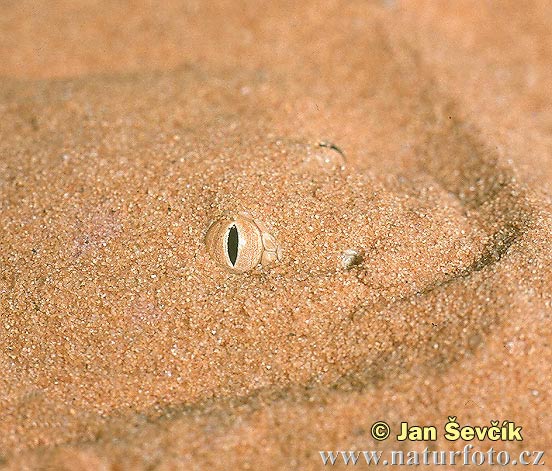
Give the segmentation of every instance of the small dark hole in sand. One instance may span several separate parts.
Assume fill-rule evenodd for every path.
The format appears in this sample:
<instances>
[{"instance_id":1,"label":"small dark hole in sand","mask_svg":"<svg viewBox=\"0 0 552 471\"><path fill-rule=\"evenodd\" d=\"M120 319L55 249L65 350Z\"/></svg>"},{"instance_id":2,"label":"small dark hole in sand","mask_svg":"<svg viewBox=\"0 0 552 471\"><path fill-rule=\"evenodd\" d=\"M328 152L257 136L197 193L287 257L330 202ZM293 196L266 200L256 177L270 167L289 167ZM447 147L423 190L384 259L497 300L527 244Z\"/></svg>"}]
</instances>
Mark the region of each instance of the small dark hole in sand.
<instances>
[{"instance_id":1,"label":"small dark hole in sand","mask_svg":"<svg viewBox=\"0 0 552 471\"><path fill-rule=\"evenodd\" d=\"M237 259L238 251L238 239L239 239L237 227L234 224L230 229L228 234L227 245L227 249L229 258L233 266L235 265Z\"/></svg>"}]
</instances>

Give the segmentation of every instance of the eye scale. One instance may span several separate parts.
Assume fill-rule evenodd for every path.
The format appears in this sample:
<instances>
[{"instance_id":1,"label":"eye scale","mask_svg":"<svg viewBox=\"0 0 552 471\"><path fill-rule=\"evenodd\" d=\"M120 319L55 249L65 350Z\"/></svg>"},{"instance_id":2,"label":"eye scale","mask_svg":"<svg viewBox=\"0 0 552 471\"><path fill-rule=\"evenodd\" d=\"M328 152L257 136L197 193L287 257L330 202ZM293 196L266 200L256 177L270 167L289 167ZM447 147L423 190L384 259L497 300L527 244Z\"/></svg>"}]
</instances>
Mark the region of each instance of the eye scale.
<instances>
[{"instance_id":1,"label":"eye scale","mask_svg":"<svg viewBox=\"0 0 552 471\"><path fill-rule=\"evenodd\" d=\"M363 259L363 252L355 249L347 249L343 251L340 257L341 262L341 266L345 269L349 269L362 263Z\"/></svg>"},{"instance_id":2,"label":"eye scale","mask_svg":"<svg viewBox=\"0 0 552 471\"><path fill-rule=\"evenodd\" d=\"M234 214L226 213L211 223L205 236L206 248L213 259L220 265L234 272L245 272L251 270L260 264L266 266L281 260L282 254L281 249L274 237L268 230L264 224L242 213Z\"/></svg>"}]
</instances>

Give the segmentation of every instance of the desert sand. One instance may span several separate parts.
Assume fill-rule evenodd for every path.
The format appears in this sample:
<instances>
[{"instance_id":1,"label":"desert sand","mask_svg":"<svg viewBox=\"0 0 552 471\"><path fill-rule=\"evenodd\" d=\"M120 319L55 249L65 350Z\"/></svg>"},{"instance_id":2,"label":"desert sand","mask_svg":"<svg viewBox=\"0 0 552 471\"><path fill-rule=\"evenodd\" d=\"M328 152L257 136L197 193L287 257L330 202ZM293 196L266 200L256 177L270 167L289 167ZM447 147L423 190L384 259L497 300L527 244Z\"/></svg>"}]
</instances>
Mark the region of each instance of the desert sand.
<instances>
[{"instance_id":1,"label":"desert sand","mask_svg":"<svg viewBox=\"0 0 552 471\"><path fill-rule=\"evenodd\" d=\"M323 470L319 450L459 450L464 442L421 442L375 441L370 434L372 423L384 419L396 433L402 421L442 427L452 415L462 424L482 425L509 420L523 426L523 442L473 442L478 449L552 451L551 407L552 221L552 9L548 2L430 2L233 2L118 2L52 1L43 7L27 0L3 4L0 34L0 458L2 469L191 469ZM265 223L283 249L281 262L235 274L216 264L204 245L206 229L224 211L245 212ZM355 265L344 268L340 256L350 248L362 255Z\"/></svg>"}]
</instances>

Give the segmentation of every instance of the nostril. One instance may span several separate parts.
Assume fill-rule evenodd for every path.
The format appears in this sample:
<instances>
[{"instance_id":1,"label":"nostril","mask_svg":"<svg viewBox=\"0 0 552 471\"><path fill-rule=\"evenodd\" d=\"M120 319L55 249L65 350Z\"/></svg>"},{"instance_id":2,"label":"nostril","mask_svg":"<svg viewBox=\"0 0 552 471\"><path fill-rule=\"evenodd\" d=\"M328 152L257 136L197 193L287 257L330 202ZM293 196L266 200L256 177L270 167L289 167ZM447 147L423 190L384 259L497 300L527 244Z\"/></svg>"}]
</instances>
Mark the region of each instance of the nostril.
<instances>
[{"instance_id":1,"label":"nostril","mask_svg":"<svg viewBox=\"0 0 552 471\"><path fill-rule=\"evenodd\" d=\"M318 144L319 147L327 148L337 152L343 157L344 157L344 152L336 145L328 141L320 141Z\"/></svg>"},{"instance_id":2,"label":"nostril","mask_svg":"<svg viewBox=\"0 0 552 471\"><path fill-rule=\"evenodd\" d=\"M322 141L313 146L308 146L302 163L303 167L314 173L333 173L345 169L345 157L343 151L335 145L329 142Z\"/></svg>"}]
</instances>

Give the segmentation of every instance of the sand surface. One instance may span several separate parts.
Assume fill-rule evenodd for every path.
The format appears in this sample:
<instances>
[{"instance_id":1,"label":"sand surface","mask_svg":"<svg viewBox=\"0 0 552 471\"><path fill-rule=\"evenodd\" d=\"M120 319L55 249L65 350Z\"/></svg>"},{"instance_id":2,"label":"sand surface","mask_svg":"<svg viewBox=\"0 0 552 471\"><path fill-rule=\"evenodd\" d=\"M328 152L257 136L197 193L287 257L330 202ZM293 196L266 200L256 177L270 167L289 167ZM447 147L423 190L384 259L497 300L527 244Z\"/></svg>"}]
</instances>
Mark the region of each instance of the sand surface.
<instances>
[{"instance_id":1,"label":"sand surface","mask_svg":"<svg viewBox=\"0 0 552 471\"><path fill-rule=\"evenodd\" d=\"M318 450L462 449L463 442L376 442L369 433L375 420L386 420L396 432L401 421L440 427L454 414L461 424L488 425L491 420L511 420L524 427L524 442L475 443L479 449L552 451L552 325L552 211L552 9L547 2L457 2L344 2L163 2L117 2L55 1L40 9L34 1L7 2L0 21L0 459L4 469L302 469L323 469ZM208 225L225 211L246 212L266 224L283 249L282 262L238 275L221 268L210 256L203 241ZM362 253L361 263L345 270L339 259L347 248ZM321 142L332 143L344 152L344 166L332 165L342 157Z\"/></svg>"}]
</instances>

